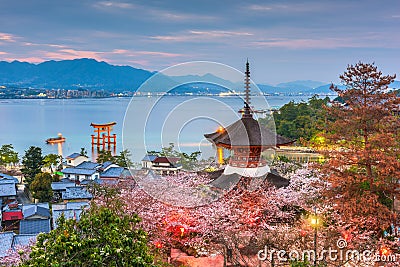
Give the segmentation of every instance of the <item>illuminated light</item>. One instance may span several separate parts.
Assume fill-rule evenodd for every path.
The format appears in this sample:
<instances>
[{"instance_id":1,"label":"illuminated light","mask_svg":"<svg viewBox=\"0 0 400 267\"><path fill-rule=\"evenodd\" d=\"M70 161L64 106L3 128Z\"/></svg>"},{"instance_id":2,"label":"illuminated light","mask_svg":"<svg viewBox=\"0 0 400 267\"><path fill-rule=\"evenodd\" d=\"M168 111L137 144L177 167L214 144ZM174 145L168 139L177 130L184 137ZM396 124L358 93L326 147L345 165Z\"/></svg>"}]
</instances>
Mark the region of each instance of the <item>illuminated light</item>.
<instances>
[{"instance_id":1,"label":"illuminated light","mask_svg":"<svg viewBox=\"0 0 400 267\"><path fill-rule=\"evenodd\" d=\"M307 235L307 232L303 230L301 230L300 234L303 238L304 237Z\"/></svg>"},{"instance_id":2,"label":"illuminated light","mask_svg":"<svg viewBox=\"0 0 400 267\"><path fill-rule=\"evenodd\" d=\"M343 237L347 242L351 240L352 237L350 233L346 232L342 234Z\"/></svg>"},{"instance_id":3,"label":"illuminated light","mask_svg":"<svg viewBox=\"0 0 400 267\"><path fill-rule=\"evenodd\" d=\"M218 161L219 164L223 164L224 162L224 155L223 148L221 147L217 147L217 151Z\"/></svg>"},{"instance_id":4,"label":"illuminated light","mask_svg":"<svg viewBox=\"0 0 400 267\"><path fill-rule=\"evenodd\" d=\"M311 225L316 226L320 223L319 222L318 218L312 218L311 221Z\"/></svg>"},{"instance_id":5,"label":"illuminated light","mask_svg":"<svg viewBox=\"0 0 400 267\"><path fill-rule=\"evenodd\" d=\"M225 129L221 126L219 126L217 130L217 132L221 133L225 131Z\"/></svg>"},{"instance_id":6,"label":"illuminated light","mask_svg":"<svg viewBox=\"0 0 400 267\"><path fill-rule=\"evenodd\" d=\"M387 255L391 254L391 252L389 248L385 247L381 247L380 251L380 255L389 256Z\"/></svg>"},{"instance_id":7,"label":"illuminated light","mask_svg":"<svg viewBox=\"0 0 400 267\"><path fill-rule=\"evenodd\" d=\"M312 215L309 219L310 225L314 228L318 228L321 223L321 219L316 215Z\"/></svg>"},{"instance_id":8,"label":"illuminated light","mask_svg":"<svg viewBox=\"0 0 400 267\"><path fill-rule=\"evenodd\" d=\"M161 248L163 247L162 243L158 241L154 243L155 247L160 249Z\"/></svg>"},{"instance_id":9,"label":"illuminated light","mask_svg":"<svg viewBox=\"0 0 400 267\"><path fill-rule=\"evenodd\" d=\"M184 235L185 229L186 228L181 227L179 228L181 233L181 237Z\"/></svg>"}]
</instances>

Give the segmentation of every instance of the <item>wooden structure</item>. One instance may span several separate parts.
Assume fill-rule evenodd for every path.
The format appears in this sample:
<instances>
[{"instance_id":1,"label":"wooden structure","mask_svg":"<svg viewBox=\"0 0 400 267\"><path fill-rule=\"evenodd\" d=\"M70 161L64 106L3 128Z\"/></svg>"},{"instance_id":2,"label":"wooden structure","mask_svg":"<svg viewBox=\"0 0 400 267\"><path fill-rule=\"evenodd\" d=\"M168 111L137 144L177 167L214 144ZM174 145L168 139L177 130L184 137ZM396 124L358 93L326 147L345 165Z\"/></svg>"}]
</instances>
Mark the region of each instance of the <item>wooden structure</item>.
<instances>
[{"instance_id":1,"label":"wooden structure","mask_svg":"<svg viewBox=\"0 0 400 267\"><path fill-rule=\"evenodd\" d=\"M281 146L292 144L295 140L290 140L275 133L271 130L259 124L258 121L253 118L253 111L250 107L250 79L249 62L246 63L245 90L245 97L244 108L238 112L242 114L242 118L225 128L221 127L214 133L204 135L209 141L216 145L217 149L219 163L221 163L221 148L231 150L231 157L228 165L235 168L245 169L252 168L268 168L266 160L262 158L261 153L267 149L274 149Z\"/></svg>"},{"instance_id":2,"label":"wooden structure","mask_svg":"<svg viewBox=\"0 0 400 267\"><path fill-rule=\"evenodd\" d=\"M92 149L93 150L95 146L96 146L99 151L100 147L104 150L106 149L106 146L109 151L111 147L112 146L115 150L116 146L116 134L111 134L114 125L116 125L116 122L109 122L111 123L100 124L92 123L90 124L94 129L95 134L91 135L91 139Z\"/></svg>"},{"instance_id":3,"label":"wooden structure","mask_svg":"<svg viewBox=\"0 0 400 267\"><path fill-rule=\"evenodd\" d=\"M57 144L65 142L66 138L62 136L61 132L60 134L59 132L57 137L55 137L46 139L46 143L49 144Z\"/></svg>"}]
</instances>

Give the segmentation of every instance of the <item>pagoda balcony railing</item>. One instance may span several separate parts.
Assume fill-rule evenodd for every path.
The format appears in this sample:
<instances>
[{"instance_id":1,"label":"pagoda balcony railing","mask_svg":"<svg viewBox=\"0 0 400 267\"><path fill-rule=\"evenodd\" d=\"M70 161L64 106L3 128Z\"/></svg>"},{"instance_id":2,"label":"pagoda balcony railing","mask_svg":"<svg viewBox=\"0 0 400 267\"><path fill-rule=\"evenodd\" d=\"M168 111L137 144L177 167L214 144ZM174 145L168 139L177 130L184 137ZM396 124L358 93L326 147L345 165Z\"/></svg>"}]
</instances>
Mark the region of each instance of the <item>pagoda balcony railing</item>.
<instances>
[{"instance_id":1,"label":"pagoda balcony railing","mask_svg":"<svg viewBox=\"0 0 400 267\"><path fill-rule=\"evenodd\" d=\"M230 165L233 167L250 168L262 167L267 165L267 162L265 160L262 160L258 161L230 161L229 164Z\"/></svg>"}]
</instances>

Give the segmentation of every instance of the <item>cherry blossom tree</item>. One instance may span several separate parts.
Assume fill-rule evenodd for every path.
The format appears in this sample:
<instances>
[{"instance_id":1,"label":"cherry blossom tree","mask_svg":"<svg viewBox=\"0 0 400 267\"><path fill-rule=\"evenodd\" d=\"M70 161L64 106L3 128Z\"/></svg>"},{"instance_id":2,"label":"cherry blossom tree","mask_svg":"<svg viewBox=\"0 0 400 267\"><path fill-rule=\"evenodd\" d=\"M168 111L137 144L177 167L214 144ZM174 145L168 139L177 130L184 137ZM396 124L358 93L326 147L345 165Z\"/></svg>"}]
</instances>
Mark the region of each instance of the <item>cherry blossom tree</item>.
<instances>
[{"instance_id":1,"label":"cherry blossom tree","mask_svg":"<svg viewBox=\"0 0 400 267\"><path fill-rule=\"evenodd\" d=\"M20 264L28 259L31 252L31 246L35 244L34 243L33 241L28 245L18 245L12 248L7 251L6 256L0 259L0 266L9 267L15 266L19 266Z\"/></svg>"},{"instance_id":2,"label":"cherry blossom tree","mask_svg":"<svg viewBox=\"0 0 400 267\"><path fill-rule=\"evenodd\" d=\"M133 181L117 186L121 191L120 197L125 201L127 213L138 214L142 219L141 225L148 234L150 239L154 246L167 251L170 247L179 248L191 255L201 256L216 253L226 255L229 261L237 264L248 265L258 264L257 253L265 244L269 235L270 243L279 244L277 239L271 239L278 231L290 229L291 234L286 236L287 244L293 244L293 236L300 237L302 232L299 227L303 213L311 209L319 195L320 189L324 185L307 166L296 165L288 174L292 182L289 187L277 189L266 181L261 181L258 187L253 188L248 178L242 177L236 186L231 190L223 193L220 198L213 201L206 205L194 207L177 206L162 202L148 195L143 189L143 184ZM205 175L184 172L177 175L165 176L160 178L182 187L208 186L212 179ZM191 202L190 196L174 194L182 203ZM170 189L163 188L162 194L168 194ZM140 180L145 174L138 173L136 178ZM96 198L99 203L104 201L100 198ZM162 180L157 180L159 184Z\"/></svg>"}]
</instances>

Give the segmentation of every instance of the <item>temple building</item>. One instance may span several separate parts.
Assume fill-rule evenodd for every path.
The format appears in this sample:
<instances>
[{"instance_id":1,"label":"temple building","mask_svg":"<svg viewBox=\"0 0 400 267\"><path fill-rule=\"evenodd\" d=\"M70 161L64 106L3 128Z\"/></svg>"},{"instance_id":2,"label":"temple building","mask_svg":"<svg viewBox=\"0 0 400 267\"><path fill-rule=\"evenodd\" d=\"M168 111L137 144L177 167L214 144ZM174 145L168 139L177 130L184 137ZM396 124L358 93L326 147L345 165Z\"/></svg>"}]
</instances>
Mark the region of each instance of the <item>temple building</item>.
<instances>
[{"instance_id":1,"label":"temple building","mask_svg":"<svg viewBox=\"0 0 400 267\"><path fill-rule=\"evenodd\" d=\"M245 96L244 107L239 111L242 115L241 119L226 127L220 127L216 132L203 135L217 147L217 155L222 155L222 149L227 149L231 151L230 159L224 170L223 174L228 175L237 174L246 177L260 177L270 174L270 168L266 161L262 156L262 152L268 149L274 149L291 144L295 141L278 135L273 131L261 125L253 117L254 112L250 106L250 75L249 64L247 60L246 66L245 79Z\"/></svg>"}]
</instances>

